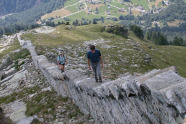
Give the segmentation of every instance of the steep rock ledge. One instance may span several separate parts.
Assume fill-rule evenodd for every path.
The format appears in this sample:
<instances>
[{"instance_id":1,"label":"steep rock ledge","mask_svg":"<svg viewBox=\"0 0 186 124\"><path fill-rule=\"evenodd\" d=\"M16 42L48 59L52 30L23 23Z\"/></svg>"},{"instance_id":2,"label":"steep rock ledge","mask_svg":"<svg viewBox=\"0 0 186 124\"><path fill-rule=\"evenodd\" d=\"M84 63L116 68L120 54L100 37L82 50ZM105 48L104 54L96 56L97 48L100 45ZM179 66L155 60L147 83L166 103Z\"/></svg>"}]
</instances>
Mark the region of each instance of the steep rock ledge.
<instances>
[{"instance_id":1,"label":"steep rock ledge","mask_svg":"<svg viewBox=\"0 0 186 124\"><path fill-rule=\"evenodd\" d=\"M178 75L174 67L172 67L162 70L154 70L144 75L139 77L129 76L123 77L113 81L104 82L103 84L94 83L94 80L85 75L83 70L80 69L70 70L67 71L62 75L58 69L57 65L50 63L44 55L38 56L35 51L35 48L30 41L25 41L21 40L18 34L18 38L23 47L28 48L31 53L34 62L36 67L41 70L47 79L50 84L52 85L59 95L71 97L82 112L86 114L90 114L98 123L127 124L137 124L135 123L146 124L158 123L167 124L171 123L175 124L178 123L182 123L186 112L186 79Z\"/></svg>"}]
</instances>

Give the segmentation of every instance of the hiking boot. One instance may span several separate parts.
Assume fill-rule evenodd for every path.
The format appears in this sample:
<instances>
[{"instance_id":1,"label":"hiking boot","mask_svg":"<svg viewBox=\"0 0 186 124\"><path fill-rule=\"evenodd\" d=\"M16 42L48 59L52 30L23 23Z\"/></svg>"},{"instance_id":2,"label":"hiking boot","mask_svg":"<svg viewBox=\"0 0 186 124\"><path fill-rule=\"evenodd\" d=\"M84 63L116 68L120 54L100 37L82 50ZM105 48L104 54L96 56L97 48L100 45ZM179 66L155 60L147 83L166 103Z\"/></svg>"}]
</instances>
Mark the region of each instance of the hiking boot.
<instances>
[{"instance_id":1,"label":"hiking boot","mask_svg":"<svg viewBox=\"0 0 186 124\"><path fill-rule=\"evenodd\" d=\"M102 79L100 78L99 77L99 82L102 83Z\"/></svg>"},{"instance_id":2,"label":"hiking boot","mask_svg":"<svg viewBox=\"0 0 186 124\"><path fill-rule=\"evenodd\" d=\"M95 79L96 83L98 82L98 79Z\"/></svg>"},{"instance_id":3,"label":"hiking boot","mask_svg":"<svg viewBox=\"0 0 186 124\"><path fill-rule=\"evenodd\" d=\"M65 70L61 70L61 73L65 72L63 71Z\"/></svg>"}]
</instances>

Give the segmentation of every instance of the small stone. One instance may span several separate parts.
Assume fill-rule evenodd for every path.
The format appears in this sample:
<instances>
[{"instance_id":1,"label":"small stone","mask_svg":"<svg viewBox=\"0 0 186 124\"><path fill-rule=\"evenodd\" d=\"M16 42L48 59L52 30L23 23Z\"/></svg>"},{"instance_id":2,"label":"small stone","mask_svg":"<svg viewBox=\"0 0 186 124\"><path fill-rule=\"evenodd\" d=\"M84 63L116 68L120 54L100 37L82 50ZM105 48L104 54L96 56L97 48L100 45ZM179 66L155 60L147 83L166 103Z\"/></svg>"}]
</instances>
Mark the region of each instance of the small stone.
<instances>
[{"instance_id":1,"label":"small stone","mask_svg":"<svg viewBox=\"0 0 186 124\"><path fill-rule=\"evenodd\" d=\"M48 87L41 90L43 92L48 91L52 91L51 87Z\"/></svg>"},{"instance_id":2,"label":"small stone","mask_svg":"<svg viewBox=\"0 0 186 124\"><path fill-rule=\"evenodd\" d=\"M58 109L61 109L63 107L59 106L58 105Z\"/></svg>"},{"instance_id":3,"label":"small stone","mask_svg":"<svg viewBox=\"0 0 186 124\"><path fill-rule=\"evenodd\" d=\"M145 60L143 61L147 64L150 64L151 60L151 58L149 54L145 54L147 55L144 55L143 59Z\"/></svg>"}]
</instances>

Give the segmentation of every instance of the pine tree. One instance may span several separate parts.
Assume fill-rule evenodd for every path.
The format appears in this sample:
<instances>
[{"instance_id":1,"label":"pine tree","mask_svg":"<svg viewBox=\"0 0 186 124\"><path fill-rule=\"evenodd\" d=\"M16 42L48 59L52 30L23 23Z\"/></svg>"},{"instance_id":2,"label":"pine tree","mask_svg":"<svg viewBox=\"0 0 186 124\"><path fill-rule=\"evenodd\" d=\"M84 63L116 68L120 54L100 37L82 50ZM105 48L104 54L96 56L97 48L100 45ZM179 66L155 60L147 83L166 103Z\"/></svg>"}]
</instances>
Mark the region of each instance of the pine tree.
<instances>
[{"instance_id":1,"label":"pine tree","mask_svg":"<svg viewBox=\"0 0 186 124\"><path fill-rule=\"evenodd\" d=\"M150 40L150 37L148 29L145 34L145 39Z\"/></svg>"}]
</instances>

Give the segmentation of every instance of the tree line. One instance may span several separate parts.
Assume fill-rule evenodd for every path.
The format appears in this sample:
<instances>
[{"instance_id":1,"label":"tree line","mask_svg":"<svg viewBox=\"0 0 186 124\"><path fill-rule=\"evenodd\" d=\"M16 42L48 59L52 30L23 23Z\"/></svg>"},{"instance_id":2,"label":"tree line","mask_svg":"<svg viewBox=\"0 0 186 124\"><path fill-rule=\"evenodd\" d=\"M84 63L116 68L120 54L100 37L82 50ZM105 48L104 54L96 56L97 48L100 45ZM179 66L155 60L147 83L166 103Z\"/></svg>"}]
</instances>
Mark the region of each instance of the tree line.
<instances>
[{"instance_id":1,"label":"tree line","mask_svg":"<svg viewBox=\"0 0 186 124\"><path fill-rule=\"evenodd\" d=\"M40 0L40 2L37 1L39 0L28 0L30 1L26 0L1 0L0 3L1 3L0 8L0 15L5 15L11 13L16 13L24 11L31 8L35 6L38 6L40 4L44 4L50 1L51 0Z\"/></svg>"},{"instance_id":2,"label":"tree line","mask_svg":"<svg viewBox=\"0 0 186 124\"><path fill-rule=\"evenodd\" d=\"M39 27L41 25L35 24L12 24L14 25L0 26L0 37L3 35L8 35L19 32L19 31L23 30L27 31L25 30L28 30Z\"/></svg>"},{"instance_id":3,"label":"tree line","mask_svg":"<svg viewBox=\"0 0 186 124\"><path fill-rule=\"evenodd\" d=\"M175 38L171 41L168 41L166 35L165 37L162 33L150 30L149 32L148 29L145 33L145 37L143 32L142 30L139 26L135 25L131 25L130 27L130 31L133 31L137 37L138 37L143 40L144 39L148 40L150 43L150 41L155 44L158 45L171 45L180 46L184 46L183 40L184 42L183 38L173 37Z\"/></svg>"},{"instance_id":4,"label":"tree line","mask_svg":"<svg viewBox=\"0 0 186 124\"><path fill-rule=\"evenodd\" d=\"M31 2L26 1L30 5L27 5L26 3L27 9L23 8L24 11L14 14L7 16L4 18L0 18L0 36L2 36L4 34L8 34L15 33L21 30L25 30L34 28L40 26L34 22L39 20L41 16L47 13L53 12L52 11L63 7L66 0L41 0L39 1L43 3L29 9L29 7L28 6L33 4L34 0L31 1L33 2L29 1ZM16 2L14 0L10 0L10 4L14 5L13 4L12 2ZM20 2L20 6L21 6L25 3L23 1L22 5ZM20 0L16 0L18 1ZM24 10L25 9L27 10Z\"/></svg>"}]
</instances>

